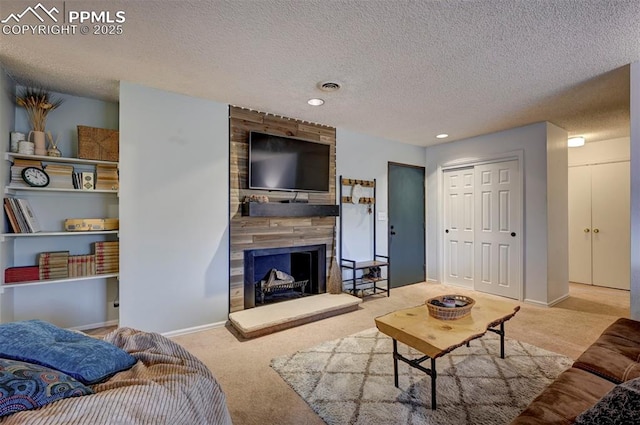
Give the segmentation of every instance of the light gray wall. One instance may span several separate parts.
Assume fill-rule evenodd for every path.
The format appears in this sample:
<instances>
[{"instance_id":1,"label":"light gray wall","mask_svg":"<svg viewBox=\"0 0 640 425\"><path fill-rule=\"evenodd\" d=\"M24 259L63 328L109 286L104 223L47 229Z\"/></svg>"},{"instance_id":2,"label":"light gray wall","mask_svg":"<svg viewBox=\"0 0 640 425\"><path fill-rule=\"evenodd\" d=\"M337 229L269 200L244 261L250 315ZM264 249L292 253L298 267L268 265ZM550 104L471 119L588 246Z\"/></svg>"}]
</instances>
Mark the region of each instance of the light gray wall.
<instances>
[{"instance_id":1,"label":"light gray wall","mask_svg":"<svg viewBox=\"0 0 640 425\"><path fill-rule=\"evenodd\" d=\"M337 180L341 174L345 178L371 180L376 179L376 206L377 212L388 213L388 161L417 166L424 166L424 154L425 148L393 141L338 128L336 132L336 158ZM360 261L371 259L373 254L372 248L373 222L377 224L377 254L388 255L388 220L381 220L368 214L366 205L344 204L342 217L344 229L349 229L344 232L343 240L344 250L344 257ZM343 196L350 196L351 186L345 186ZM365 196L372 196L369 191L365 190Z\"/></svg>"},{"instance_id":2,"label":"light gray wall","mask_svg":"<svg viewBox=\"0 0 640 425\"><path fill-rule=\"evenodd\" d=\"M563 129L547 122L547 213L548 221L547 236L548 242L547 249L547 259L548 265L547 274L548 284L547 288L548 292L547 299L549 304L553 304L567 297L569 293L568 254L568 151L567 143L568 133Z\"/></svg>"},{"instance_id":3,"label":"light gray wall","mask_svg":"<svg viewBox=\"0 0 640 425\"><path fill-rule=\"evenodd\" d=\"M168 332L216 324L227 320L229 299L228 263L229 249L228 212L229 207L228 190L228 106L219 103L158 90L122 81L120 88L120 246L120 325L133 327L147 331Z\"/></svg>"},{"instance_id":4,"label":"light gray wall","mask_svg":"<svg viewBox=\"0 0 640 425\"><path fill-rule=\"evenodd\" d=\"M80 125L117 130L119 125L119 107L117 103L75 96L53 92L52 95L64 101L59 107L48 114L46 125L46 131L50 131L54 139L59 138L59 147L64 157L77 157L77 126ZM27 135L31 129L26 113L23 108L17 108L15 119L15 129ZM21 90L23 86L18 86L17 90Z\"/></svg>"},{"instance_id":5,"label":"light gray wall","mask_svg":"<svg viewBox=\"0 0 640 425\"><path fill-rule=\"evenodd\" d=\"M10 151L10 132L14 131L15 111L15 84L11 78L7 75L3 68L0 67L0 134L2 138L2 148L0 152ZM6 322L12 320L13 316L13 292L10 290L6 290L0 293L0 322ZM0 270L4 270L7 266L9 257L13 255L13 248L11 244L6 241L0 245ZM0 159L0 174L3 185L8 181L10 163ZM1 231L5 232L7 228L6 215L2 213Z\"/></svg>"},{"instance_id":6,"label":"light gray wall","mask_svg":"<svg viewBox=\"0 0 640 425\"><path fill-rule=\"evenodd\" d=\"M630 166L631 172L631 287L631 304L630 309L632 318L640 321L640 62L631 63L630 82L630 96L631 100L630 113L631 137L631 162Z\"/></svg>"},{"instance_id":7,"label":"light gray wall","mask_svg":"<svg viewBox=\"0 0 640 425\"><path fill-rule=\"evenodd\" d=\"M523 163L520 168L524 173L524 227L524 298L531 301L546 304L548 300L546 273L541 272L547 270L547 149L547 123L537 123L526 126L454 142L426 147L427 183L427 275L429 280L438 281L440 261L437 247L441 246L441 236L438 231L438 215L441 204L438 198L438 167L454 160L470 161L503 155L507 152L523 151Z\"/></svg>"}]
</instances>

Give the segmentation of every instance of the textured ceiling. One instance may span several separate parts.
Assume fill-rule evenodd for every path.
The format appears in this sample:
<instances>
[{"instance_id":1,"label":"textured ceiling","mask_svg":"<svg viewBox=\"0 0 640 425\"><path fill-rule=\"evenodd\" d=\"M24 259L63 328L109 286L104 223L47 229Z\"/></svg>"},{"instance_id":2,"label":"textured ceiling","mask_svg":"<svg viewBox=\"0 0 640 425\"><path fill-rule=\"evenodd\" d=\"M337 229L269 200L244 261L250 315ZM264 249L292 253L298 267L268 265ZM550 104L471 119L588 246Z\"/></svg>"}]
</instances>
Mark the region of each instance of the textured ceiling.
<instances>
[{"instance_id":1,"label":"textured ceiling","mask_svg":"<svg viewBox=\"0 0 640 425\"><path fill-rule=\"evenodd\" d=\"M118 100L118 82L122 80L423 146L442 142L433 136L446 131L455 140L545 120L565 128L572 135L585 135L590 142L629 135L629 64L640 59L640 1L595 0L376 1L282 0L242 1L42 1L45 6L57 5L61 10L124 10L123 35L0 35L0 62L19 83L42 85L52 90L88 97ZM36 5L38 1L1 1L0 19ZM338 81L344 88L331 94L320 91L316 84L325 81ZM322 97L327 101L323 107L311 107L305 102L312 97Z\"/></svg>"}]
</instances>

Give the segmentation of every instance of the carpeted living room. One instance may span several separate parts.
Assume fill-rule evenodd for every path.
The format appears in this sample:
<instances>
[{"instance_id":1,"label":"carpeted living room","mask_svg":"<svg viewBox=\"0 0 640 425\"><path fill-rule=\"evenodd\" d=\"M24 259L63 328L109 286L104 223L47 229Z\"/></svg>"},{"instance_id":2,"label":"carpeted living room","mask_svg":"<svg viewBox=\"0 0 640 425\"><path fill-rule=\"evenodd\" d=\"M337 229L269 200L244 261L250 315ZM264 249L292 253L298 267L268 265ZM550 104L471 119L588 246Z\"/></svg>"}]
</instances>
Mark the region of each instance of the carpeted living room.
<instances>
[{"instance_id":1,"label":"carpeted living room","mask_svg":"<svg viewBox=\"0 0 640 425\"><path fill-rule=\"evenodd\" d=\"M429 382L425 374L400 363L400 388L393 387L393 363L389 337L375 334L375 318L396 310L414 306L433 296L450 293L451 289L439 284L419 283L395 289L391 297L380 295L365 299L357 311L321 320L253 339L242 339L230 326L173 338L204 362L214 373L223 387L234 424L342 424L351 423L374 424L506 424L512 420L552 381L574 361L616 319L629 316L629 292L571 283L569 298L551 308L509 301L522 308L505 325L507 342L504 361L496 354L496 338L488 335L472 341L470 348L462 347L445 356L438 383L439 403L437 410L431 411L428 394ZM353 360L354 353L370 353L372 344L357 345L352 342L359 338L365 341L377 338L387 341L379 360L367 367L367 382L362 381L365 374ZM324 387L317 383L324 380L321 375L344 371ZM471 291L458 291L479 299L494 299L498 297ZM331 364L331 356L337 357L348 352L342 363ZM450 384L455 379L468 382L469 387ZM448 378L456 367L463 378ZM358 375L356 383L350 383L348 376ZM348 373L351 366L359 373Z\"/></svg>"},{"instance_id":2,"label":"carpeted living room","mask_svg":"<svg viewBox=\"0 0 640 425\"><path fill-rule=\"evenodd\" d=\"M212 0L154 1L0 0L0 132L6 140L0 171L5 210L0 226L0 425L300 425L619 425L640 423L640 78L639 9L634 1L566 1Z\"/></svg>"}]
</instances>

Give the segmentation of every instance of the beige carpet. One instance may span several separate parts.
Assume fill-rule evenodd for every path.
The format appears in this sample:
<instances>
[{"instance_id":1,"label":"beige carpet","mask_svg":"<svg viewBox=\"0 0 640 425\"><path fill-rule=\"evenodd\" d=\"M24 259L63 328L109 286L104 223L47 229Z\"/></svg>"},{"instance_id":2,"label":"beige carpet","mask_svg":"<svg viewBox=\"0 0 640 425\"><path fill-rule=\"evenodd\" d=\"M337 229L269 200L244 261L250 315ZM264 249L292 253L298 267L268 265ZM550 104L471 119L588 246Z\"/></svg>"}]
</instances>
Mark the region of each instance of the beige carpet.
<instances>
[{"instance_id":1,"label":"beige carpet","mask_svg":"<svg viewBox=\"0 0 640 425\"><path fill-rule=\"evenodd\" d=\"M216 376L227 396L227 402L235 425L291 424L320 425L325 423L309 406L270 366L271 359L304 350L324 342L347 336L373 327L375 317L403 308L414 306L433 296L451 292L451 287L430 283L420 283L392 290L391 297L379 296L366 298L358 311L326 319L251 340L241 340L228 328L218 328L172 338L202 360ZM570 298L554 307L548 308L512 301L522 306L518 314L505 325L507 337L575 358L595 340L605 328L619 317L629 317L629 292L576 284L571 284L570 289ZM491 296L469 291L456 291L477 298L496 298Z\"/></svg>"},{"instance_id":2,"label":"beige carpet","mask_svg":"<svg viewBox=\"0 0 640 425\"><path fill-rule=\"evenodd\" d=\"M309 349L273 359L271 366L311 407L328 425L357 424L367 425L379 424L418 425L422 424L457 425L502 425L510 422L553 379L572 364L573 359L511 339L505 340L505 358L501 360L499 336L491 333L471 342L470 347L461 347L437 360L437 410L431 410L431 379L426 374L403 363L399 363L399 389L393 385L392 340L374 328L350 336L323 343ZM408 358L422 357L420 353L402 344L398 344L399 353Z\"/></svg>"}]
</instances>

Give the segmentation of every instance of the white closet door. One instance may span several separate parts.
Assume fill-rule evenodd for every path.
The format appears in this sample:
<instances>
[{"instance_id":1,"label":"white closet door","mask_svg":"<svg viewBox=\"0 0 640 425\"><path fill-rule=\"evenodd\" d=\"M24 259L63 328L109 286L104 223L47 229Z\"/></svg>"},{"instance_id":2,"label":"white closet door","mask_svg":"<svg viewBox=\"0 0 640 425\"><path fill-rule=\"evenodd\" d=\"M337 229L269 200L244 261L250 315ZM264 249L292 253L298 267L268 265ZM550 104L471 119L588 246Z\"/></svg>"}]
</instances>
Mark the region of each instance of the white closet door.
<instances>
[{"instance_id":1,"label":"white closet door","mask_svg":"<svg viewBox=\"0 0 640 425\"><path fill-rule=\"evenodd\" d=\"M473 247L474 225L474 169L468 169L444 171L444 193L445 197L444 214L444 226L445 230L444 241L444 283L470 288L474 287L474 251Z\"/></svg>"},{"instance_id":2,"label":"white closet door","mask_svg":"<svg viewBox=\"0 0 640 425\"><path fill-rule=\"evenodd\" d=\"M476 271L475 289L497 295L518 299L520 295L521 275L520 247L519 242L522 235L518 234L521 228L520 217L520 194L518 160L475 166L475 215L476 219L475 244Z\"/></svg>"},{"instance_id":3,"label":"white closet door","mask_svg":"<svg viewBox=\"0 0 640 425\"><path fill-rule=\"evenodd\" d=\"M630 285L630 162L618 162L620 163L601 164L592 166L592 240L593 262L593 284L596 285L629 290Z\"/></svg>"},{"instance_id":4,"label":"white closet door","mask_svg":"<svg viewBox=\"0 0 640 425\"><path fill-rule=\"evenodd\" d=\"M569 281L592 285L592 255L591 210L592 199L591 194L591 167L587 166L569 167L568 174L568 209L569 215L568 219L569 229Z\"/></svg>"}]
</instances>

